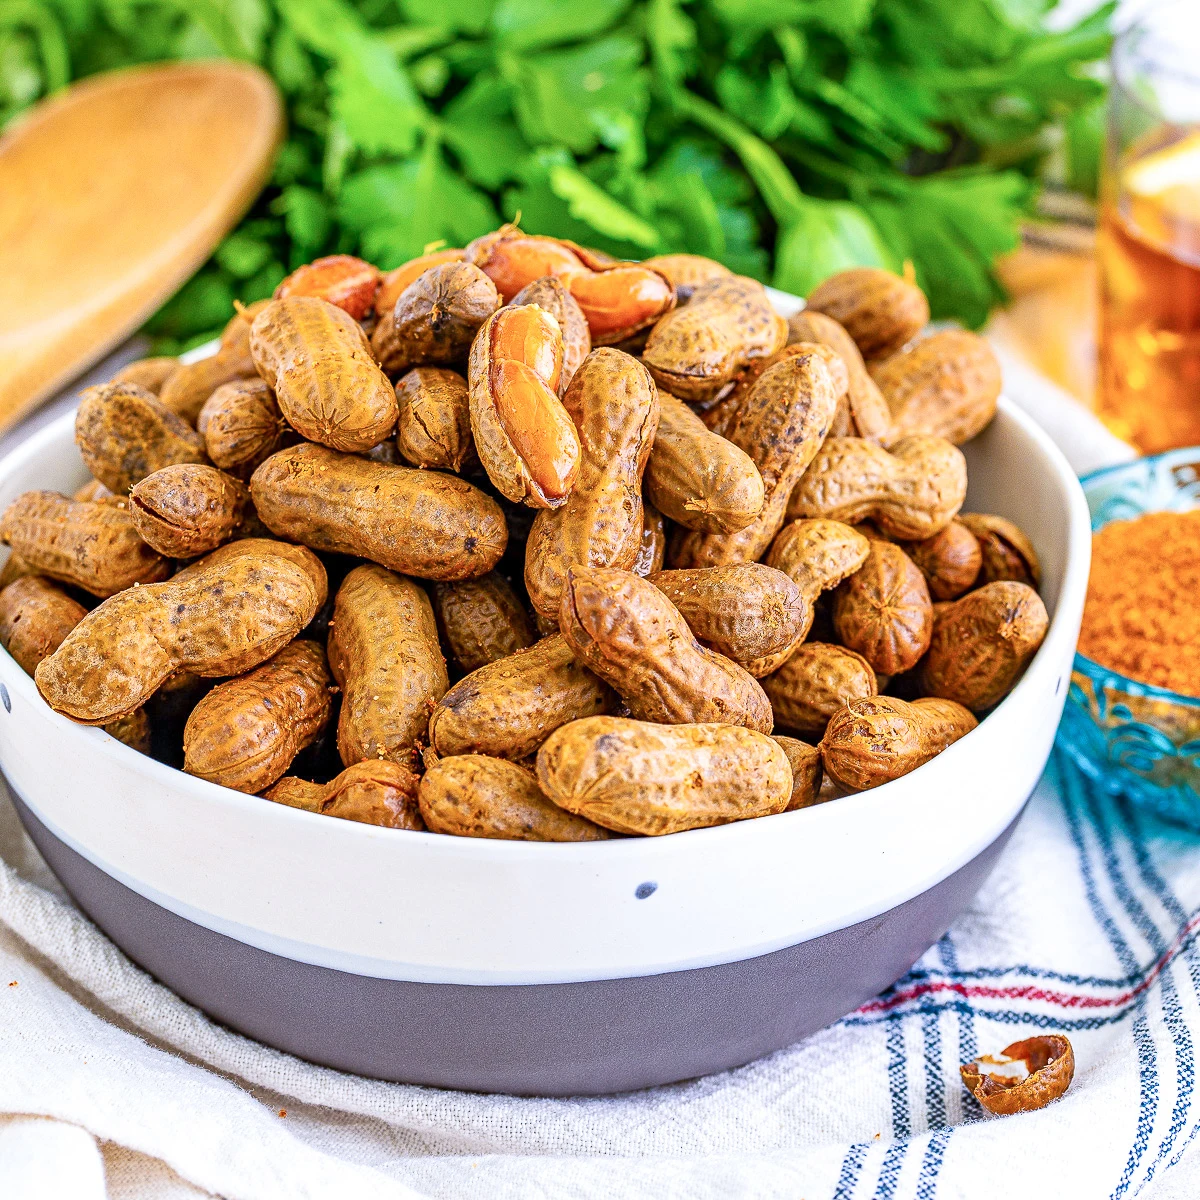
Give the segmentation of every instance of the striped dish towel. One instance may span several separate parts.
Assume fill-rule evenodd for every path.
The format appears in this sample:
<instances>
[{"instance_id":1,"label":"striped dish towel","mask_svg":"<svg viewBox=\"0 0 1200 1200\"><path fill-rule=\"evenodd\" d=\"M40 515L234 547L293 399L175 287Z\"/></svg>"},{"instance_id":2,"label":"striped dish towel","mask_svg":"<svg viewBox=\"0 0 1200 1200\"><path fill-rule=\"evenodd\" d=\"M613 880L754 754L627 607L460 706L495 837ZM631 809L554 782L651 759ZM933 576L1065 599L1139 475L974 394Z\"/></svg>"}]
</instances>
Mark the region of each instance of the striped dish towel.
<instances>
[{"instance_id":1,"label":"striped dish towel","mask_svg":"<svg viewBox=\"0 0 1200 1200\"><path fill-rule=\"evenodd\" d=\"M0 807L0 1115L0 1188L5 1200L67 1196L74 1200L223 1197L233 1200L368 1197L784 1197L812 1200L991 1200L1000 1192L1066 1200L1131 1197L1182 1200L1200 1195L1200 1103L1194 1099L1194 1029L1199 1029L1200 854L1196 840L1090 788L1066 763L1052 763L992 876L970 909L902 981L837 1024L803 1043L744 1068L684 1084L608 1099L536 1100L461 1094L363 1080L304 1064L217 1027L136 969L55 890L4 799ZM1064 1099L1037 1113L999 1119L985 1115L959 1083L958 1064L1041 1030L1066 1032L1076 1048L1077 1077Z\"/></svg>"}]
</instances>

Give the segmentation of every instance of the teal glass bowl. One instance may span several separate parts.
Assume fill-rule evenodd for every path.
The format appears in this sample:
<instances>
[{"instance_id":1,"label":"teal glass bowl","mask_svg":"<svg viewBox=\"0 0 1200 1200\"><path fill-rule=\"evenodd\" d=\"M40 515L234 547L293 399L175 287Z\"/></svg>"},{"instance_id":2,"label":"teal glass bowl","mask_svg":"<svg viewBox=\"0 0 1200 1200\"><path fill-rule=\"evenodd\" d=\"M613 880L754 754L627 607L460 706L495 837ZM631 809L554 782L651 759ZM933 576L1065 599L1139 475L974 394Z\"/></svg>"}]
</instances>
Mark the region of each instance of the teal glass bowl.
<instances>
[{"instance_id":1,"label":"teal glass bowl","mask_svg":"<svg viewBox=\"0 0 1200 1200\"><path fill-rule=\"evenodd\" d=\"M1200 699L1135 681L1076 653L1069 692L1058 740L1086 775L1110 793L1121 794L1170 821L1200 832ZM1200 507L1200 447L1190 447L1099 470L1080 480L1090 509L1093 532L1116 520L1128 520L1149 512L1190 510Z\"/></svg>"}]
</instances>

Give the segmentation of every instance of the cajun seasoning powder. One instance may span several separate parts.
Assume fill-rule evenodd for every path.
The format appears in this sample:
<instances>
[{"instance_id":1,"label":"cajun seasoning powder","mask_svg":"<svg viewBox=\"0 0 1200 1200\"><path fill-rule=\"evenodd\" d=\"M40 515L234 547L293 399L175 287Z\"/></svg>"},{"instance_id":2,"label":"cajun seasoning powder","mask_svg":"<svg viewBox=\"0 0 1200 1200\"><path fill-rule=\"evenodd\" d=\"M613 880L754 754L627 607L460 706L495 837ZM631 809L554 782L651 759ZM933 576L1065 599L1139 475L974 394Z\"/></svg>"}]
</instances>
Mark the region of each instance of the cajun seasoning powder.
<instances>
[{"instance_id":1,"label":"cajun seasoning powder","mask_svg":"<svg viewBox=\"0 0 1200 1200\"><path fill-rule=\"evenodd\" d=\"M1110 523L1094 535L1091 573L1079 644L1082 655L1129 678L1192 696L1200 696L1200 511L1149 513L1133 520Z\"/></svg>"}]
</instances>

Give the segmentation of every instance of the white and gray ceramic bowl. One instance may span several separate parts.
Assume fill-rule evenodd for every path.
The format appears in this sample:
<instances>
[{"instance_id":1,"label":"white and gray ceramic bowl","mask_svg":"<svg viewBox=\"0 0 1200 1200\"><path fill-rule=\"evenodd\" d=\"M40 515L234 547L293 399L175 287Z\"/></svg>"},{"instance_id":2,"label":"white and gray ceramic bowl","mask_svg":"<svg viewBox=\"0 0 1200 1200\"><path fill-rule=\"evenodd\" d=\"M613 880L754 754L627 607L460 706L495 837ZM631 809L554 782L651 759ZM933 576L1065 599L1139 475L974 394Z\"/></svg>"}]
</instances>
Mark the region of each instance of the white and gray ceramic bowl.
<instances>
[{"instance_id":1,"label":"white and gray ceramic bowl","mask_svg":"<svg viewBox=\"0 0 1200 1200\"><path fill-rule=\"evenodd\" d=\"M16 662L0 650L0 761L31 837L81 908L136 962L213 1017L257 1039L315 1062L374 1077L465 1089L551 1095L606 1093L664 1083L738 1065L800 1039L855 1008L899 977L969 903L1002 849L1047 760L1067 689L1087 581L1091 535L1084 496L1065 458L1027 416L1003 400L996 421L967 447L970 509L1004 514L1028 531L1042 559L1051 625L1045 643L1013 692L972 732L924 767L894 783L808 810L657 838L578 844L502 842L382 829L294 810L187 776L50 711ZM86 480L68 415L37 433L0 463L0 507L28 488L73 490Z\"/></svg>"}]
</instances>

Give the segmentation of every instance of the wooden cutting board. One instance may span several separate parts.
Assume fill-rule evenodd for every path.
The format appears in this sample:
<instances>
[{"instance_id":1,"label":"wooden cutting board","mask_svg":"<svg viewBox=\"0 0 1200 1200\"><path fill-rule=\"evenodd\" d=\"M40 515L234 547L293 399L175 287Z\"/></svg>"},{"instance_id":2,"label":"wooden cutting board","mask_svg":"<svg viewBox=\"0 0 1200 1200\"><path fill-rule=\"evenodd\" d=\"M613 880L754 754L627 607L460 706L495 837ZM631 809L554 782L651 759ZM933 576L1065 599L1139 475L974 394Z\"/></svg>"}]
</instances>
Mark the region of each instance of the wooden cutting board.
<instances>
[{"instance_id":1,"label":"wooden cutting board","mask_svg":"<svg viewBox=\"0 0 1200 1200\"><path fill-rule=\"evenodd\" d=\"M282 104L272 80L255 66L221 60L145 66L87 78L42 103L0 137L0 431L79 374L137 328L205 261L222 237L237 223L267 180L284 130Z\"/></svg>"}]
</instances>

